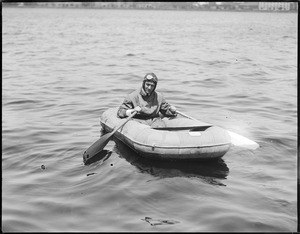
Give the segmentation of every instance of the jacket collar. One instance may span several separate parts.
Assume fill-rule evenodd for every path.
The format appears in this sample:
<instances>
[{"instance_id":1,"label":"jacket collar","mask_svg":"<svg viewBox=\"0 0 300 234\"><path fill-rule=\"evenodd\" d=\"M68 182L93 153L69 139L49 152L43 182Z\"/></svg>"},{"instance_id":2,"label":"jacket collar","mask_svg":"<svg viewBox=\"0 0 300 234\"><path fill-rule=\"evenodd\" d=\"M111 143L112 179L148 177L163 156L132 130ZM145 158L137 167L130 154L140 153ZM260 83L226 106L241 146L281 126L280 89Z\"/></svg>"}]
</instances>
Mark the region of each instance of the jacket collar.
<instances>
[{"instance_id":1,"label":"jacket collar","mask_svg":"<svg viewBox=\"0 0 300 234\"><path fill-rule=\"evenodd\" d=\"M140 92L141 96L145 97L149 97L153 95L152 94L156 91L154 89L153 92L149 95L147 94L143 88L141 88Z\"/></svg>"}]
</instances>

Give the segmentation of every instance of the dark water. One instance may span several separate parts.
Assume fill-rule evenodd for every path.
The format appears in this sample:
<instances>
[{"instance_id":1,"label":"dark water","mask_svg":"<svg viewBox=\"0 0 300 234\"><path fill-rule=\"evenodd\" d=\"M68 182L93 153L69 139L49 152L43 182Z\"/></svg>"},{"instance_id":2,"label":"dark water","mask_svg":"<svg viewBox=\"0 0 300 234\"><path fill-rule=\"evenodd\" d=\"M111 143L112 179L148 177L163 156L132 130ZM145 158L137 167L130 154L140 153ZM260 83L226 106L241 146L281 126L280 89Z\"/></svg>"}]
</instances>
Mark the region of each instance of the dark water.
<instances>
[{"instance_id":1,"label":"dark water","mask_svg":"<svg viewBox=\"0 0 300 234\"><path fill-rule=\"evenodd\" d=\"M297 231L297 30L297 14L230 12L205 12L69 9L27 9L3 8L2 51L3 64L2 75L2 231L102 231L198 231L256 232ZM109 107L119 106L127 93L140 86L142 77L148 72L155 72L159 79L157 90L163 92L169 102L185 113L206 122L212 123L257 141L261 147L255 151L234 147L218 162L177 163L148 161L142 159L120 142L110 141L106 147L101 159L92 164L84 166L81 155L100 135L99 116Z\"/></svg>"}]
</instances>

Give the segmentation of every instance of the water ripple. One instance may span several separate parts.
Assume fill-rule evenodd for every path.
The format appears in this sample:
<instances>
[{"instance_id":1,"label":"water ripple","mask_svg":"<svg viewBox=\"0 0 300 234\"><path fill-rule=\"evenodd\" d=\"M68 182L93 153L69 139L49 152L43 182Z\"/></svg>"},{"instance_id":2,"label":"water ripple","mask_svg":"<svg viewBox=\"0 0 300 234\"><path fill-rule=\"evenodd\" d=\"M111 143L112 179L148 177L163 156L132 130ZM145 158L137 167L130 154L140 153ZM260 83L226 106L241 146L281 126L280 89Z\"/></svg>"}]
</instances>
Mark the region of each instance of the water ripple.
<instances>
[{"instance_id":1,"label":"water ripple","mask_svg":"<svg viewBox=\"0 0 300 234\"><path fill-rule=\"evenodd\" d=\"M4 231L51 232L147 231L174 232L186 231L195 232L238 232L242 231L261 232L295 231L297 226L296 200L297 196L297 102L297 14L285 13L237 12L173 11L83 9L3 8L2 133L2 226ZM228 129L258 142L261 146L255 151L234 147L220 160L212 162L162 162L145 160L119 141L109 141L101 155L88 165L84 165L82 153L102 135L99 118L108 107L119 107L127 93L141 87L143 76L148 72L154 72L159 78L157 90L163 93L167 101L181 111L196 118Z\"/></svg>"}]
</instances>

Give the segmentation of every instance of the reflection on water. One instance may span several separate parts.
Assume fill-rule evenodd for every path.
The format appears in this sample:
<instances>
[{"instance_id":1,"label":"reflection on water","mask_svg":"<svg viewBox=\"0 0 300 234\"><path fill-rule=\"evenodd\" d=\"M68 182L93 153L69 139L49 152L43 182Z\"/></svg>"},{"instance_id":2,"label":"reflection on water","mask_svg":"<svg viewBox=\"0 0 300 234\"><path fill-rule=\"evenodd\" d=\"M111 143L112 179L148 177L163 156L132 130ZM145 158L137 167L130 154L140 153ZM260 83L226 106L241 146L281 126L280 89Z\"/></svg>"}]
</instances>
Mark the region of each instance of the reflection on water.
<instances>
[{"instance_id":1,"label":"reflection on water","mask_svg":"<svg viewBox=\"0 0 300 234\"><path fill-rule=\"evenodd\" d=\"M207 160L193 160L175 161L165 160L167 161L148 159L143 157L139 155L129 147L118 139L114 138L116 144L114 149L120 156L124 158L130 163L139 169L140 172L144 173L148 173L156 177L164 178L179 177L197 177L201 179L210 184L226 186L218 180L224 180L228 175L229 169L223 159Z\"/></svg>"}]
</instances>

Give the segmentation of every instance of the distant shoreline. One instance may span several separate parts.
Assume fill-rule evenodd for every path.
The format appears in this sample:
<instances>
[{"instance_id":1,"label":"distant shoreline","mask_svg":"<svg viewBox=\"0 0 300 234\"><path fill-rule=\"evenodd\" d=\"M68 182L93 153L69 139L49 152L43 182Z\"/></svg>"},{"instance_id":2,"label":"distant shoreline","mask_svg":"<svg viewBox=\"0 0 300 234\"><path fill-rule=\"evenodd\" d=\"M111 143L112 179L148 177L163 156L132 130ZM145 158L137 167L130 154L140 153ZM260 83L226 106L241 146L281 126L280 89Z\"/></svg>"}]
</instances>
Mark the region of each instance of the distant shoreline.
<instances>
[{"instance_id":1,"label":"distant shoreline","mask_svg":"<svg viewBox=\"0 0 300 234\"><path fill-rule=\"evenodd\" d=\"M72 7L67 7L59 6L61 7L49 6L39 6L35 5L29 6L27 5L23 6L19 6L2 4L3 9L4 8L16 8L21 9L26 8L30 8L51 9L77 9L106 10L132 10L153 11L189 11L198 12L196 11L203 12L248 12L269 13L298 13L298 10L280 11L266 11L254 9L252 10L245 10L239 9L241 10L223 9L177 9L157 8L128 8L106 7L100 8L102 7L86 7L82 6Z\"/></svg>"}]
</instances>

